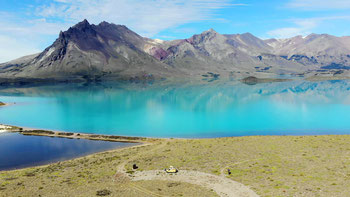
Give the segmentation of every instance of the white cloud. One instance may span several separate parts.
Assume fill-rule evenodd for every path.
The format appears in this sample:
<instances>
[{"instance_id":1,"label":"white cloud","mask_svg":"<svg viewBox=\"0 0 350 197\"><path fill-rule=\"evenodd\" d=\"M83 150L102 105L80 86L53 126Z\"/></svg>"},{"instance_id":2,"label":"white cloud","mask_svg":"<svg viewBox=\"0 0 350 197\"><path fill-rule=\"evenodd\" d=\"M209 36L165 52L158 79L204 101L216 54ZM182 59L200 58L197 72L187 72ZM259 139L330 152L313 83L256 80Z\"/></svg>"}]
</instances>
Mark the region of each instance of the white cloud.
<instances>
[{"instance_id":1,"label":"white cloud","mask_svg":"<svg viewBox=\"0 0 350 197\"><path fill-rule=\"evenodd\" d=\"M327 17L319 17L311 18L297 19L287 20L287 22L291 22L293 24L289 27L285 27L272 30L266 33L270 36L274 38L288 38L299 35L305 36L309 34L314 33L315 29L322 25L327 21L344 20L348 21L349 19L350 21L350 16L331 16Z\"/></svg>"},{"instance_id":2,"label":"white cloud","mask_svg":"<svg viewBox=\"0 0 350 197\"><path fill-rule=\"evenodd\" d=\"M268 32L267 34L272 37L274 38L281 39L286 38L290 38L299 35L306 35L310 33L302 28L296 27L287 27L285 28L279 28Z\"/></svg>"},{"instance_id":3,"label":"white cloud","mask_svg":"<svg viewBox=\"0 0 350 197\"><path fill-rule=\"evenodd\" d=\"M331 26L330 23L341 20L346 21L350 21L350 15L344 16L331 16L327 15L329 16L325 16L310 18L306 18L302 19L292 20L293 24L289 27L280 28L268 32L267 34L275 37L284 38L293 36L298 35L305 35L309 34L313 32L321 27L324 29L328 26ZM335 12L336 11L344 11L350 9L350 0L291 0L286 4L286 8L287 8L299 11L328 11L326 13L331 11ZM328 24L325 22L330 22Z\"/></svg>"},{"instance_id":4,"label":"white cloud","mask_svg":"<svg viewBox=\"0 0 350 197\"><path fill-rule=\"evenodd\" d=\"M339 9L341 10L350 9L350 1L348 0L291 0L288 4L287 2L287 7L292 8L302 9L307 10L324 10Z\"/></svg>"},{"instance_id":5,"label":"white cloud","mask_svg":"<svg viewBox=\"0 0 350 197\"><path fill-rule=\"evenodd\" d=\"M320 20L311 18L313 19L301 19L293 20L292 23L294 24L293 27L288 27L280 28L267 32L268 35L274 38L278 38L279 39L284 38L288 38L299 35L303 35L304 36L309 34L312 33L312 30L319 25L320 21Z\"/></svg>"},{"instance_id":6,"label":"white cloud","mask_svg":"<svg viewBox=\"0 0 350 197\"><path fill-rule=\"evenodd\" d=\"M49 18L63 18L65 21L69 21L75 23L84 19L85 18L94 23L98 23L102 21L112 22L118 24L123 24L129 27L144 36L152 36L168 28L179 26L179 25L202 20L211 20L216 18L214 14L215 10L231 6L240 6L245 4L231 4L229 0L56 0L57 3L42 6L36 9L38 16Z\"/></svg>"},{"instance_id":7,"label":"white cloud","mask_svg":"<svg viewBox=\"0 0 350 197\"><path fill-rule=\"evenodd\" d=\"M60 30L63 30L68 28L69 27L69 23L57 23L49 22L44 18L39 18L41 19L30 20L26 20L22 22L11 22L0 19L1 26L0 33L2 33L6 32L13 35L25 35L29 36L34 35L58 35Z\"/></svg>"},{"instance_id":8,"label":"white cloud","mask_svg":"<svg viewBox=\"0 0 350 197\"><path fill-rule=\"evenodd\" d=\"M58 36L60 30L68 29L69 24L65 23L56 23L48 22L45 18L31 19L24 19L6 12L0 19L0 63L6 62L17 58L39 52L43 48L42 44L47 42L47 38L51 36L52 38L51 40Z\"/></svg>"},{"instance_id":9,"label":"white cloud","mask_svg":"<svg viewBox=\"0 0 350 197\"><path fill-rule=\"evenodd\" d=\"M9 61L19 57L40 52L40 50L34 47L32 47L34 43L29 42L20 38L14 38L4 35L0 35L0 41L1 45L0 50L0 63Z\"/></svg>"}]
</instances>

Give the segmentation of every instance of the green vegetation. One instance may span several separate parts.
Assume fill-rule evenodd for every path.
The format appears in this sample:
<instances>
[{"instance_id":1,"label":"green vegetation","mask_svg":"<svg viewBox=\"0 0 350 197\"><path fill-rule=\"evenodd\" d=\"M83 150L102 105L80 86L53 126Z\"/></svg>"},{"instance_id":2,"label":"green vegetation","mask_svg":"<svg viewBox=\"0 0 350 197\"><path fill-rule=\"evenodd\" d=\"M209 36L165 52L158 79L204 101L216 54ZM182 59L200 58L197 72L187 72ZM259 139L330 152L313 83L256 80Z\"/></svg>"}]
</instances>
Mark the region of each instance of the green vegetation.
<instances>
[{"instance_id":1,"label":"green vegetation","mask_svg":"<svg viewBox=\"0 0 350 197\"><path fill-rule=\"evenodd\" d=\"M126 170L131 170L133 163L137 164L140 170L160 170L173 165L180 170L195 170L224 176L249 186L261 196L350 196L350 162L349 158L350 152L350 136L264 136L206 139L172 139L156 140L149 146L139 146L96 154L81 158L49 165L13 171L0 172L0 196L39 196L55 196L94 196L99 195L118 196L139 196L146 195L150 196L149 192L159 195L176 196L216 196L211 190L185 183L177 183L166 181L141 181L133 182L127 181L123 182L113 181L117 166L126 160L131 159L126 166ZM231 175L227 174L227 169L231 169Z\"/></svg>"},{"instance_id":2,"label":"green vegetation","mask_svg":"<svg viewBox=\"0 0 350 197\"><path fill-rule=\"evenodd\" d=\"M136 143L139 142L152 142L157 141L157 139L153 139L140 137L134 137L114 136L106 135L86 134L82 133L62 132L57 132L46 130L36 130L24 129L20 127L12 126L7 126L11 128L7 129L10 130L14 132L18 132L21 134L26 135L47 136L56 137L77 138L95 140L111 141Z\"/></svg>"},{"instance_id":3,"label":"green vegetation","mask_svg":"<svg viewBox=\"0 0 350 197\"><path fill-rule=\"evenodd\" d=\"M57 135L62 136L73 136L74 134L75 133L67 132L61 132L57 133Z\"/></svg>"},{"instance_id":4,"label":"green vegetation","mask_svg":"<svg viewBox=\"0 0 350 197\"><path fill-rule=\"evenodd\" d=\"M102 190L97 191L96 195L99 196L107 196L111 194L112 192L106 189Z\"/></svg>"},{"instance_id":5,"label":"green vegetation","mask_svg":"<svg viewBox=\"0 0 350 197\"><path fill-rule=\"evenodd\" d=\"M36 134L45 135L51 135L55 134L55 132L46 130L21 130L20 133L24 135L32 135Z\"/></svg>"}]
</instances>

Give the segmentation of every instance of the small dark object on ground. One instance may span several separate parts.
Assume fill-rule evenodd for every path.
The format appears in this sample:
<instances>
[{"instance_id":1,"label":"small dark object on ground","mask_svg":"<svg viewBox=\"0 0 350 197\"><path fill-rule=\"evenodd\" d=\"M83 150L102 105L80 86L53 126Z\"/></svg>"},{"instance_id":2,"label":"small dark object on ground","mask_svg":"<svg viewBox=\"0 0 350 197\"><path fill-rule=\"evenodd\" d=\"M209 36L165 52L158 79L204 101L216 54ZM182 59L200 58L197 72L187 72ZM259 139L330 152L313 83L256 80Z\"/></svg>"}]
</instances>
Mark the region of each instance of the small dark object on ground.
<instances>
[{"instance_id":1,"label":"small dark object on ground","mask_svg":"<svg viewBox=\"0 0 350 197\"><path fill-rule=\"evenodd\" d=\"M136 172L132 170L128 170L128 171L125 172L129 174L134 174Z\"/></svg>"},{"instance_id":2,"label":"small dark object on ground","mask_svg":"<svg viewBox=\"0 0 350 197\"><path fill-rule=\"evenodd\" d=\"M97 191L96 195L99 196L107 196L111 194L111 191L107 190L108 189L105 189Z\"/></svg>"},{"instance_id":3,"label":"small dark object on ground","mask_svg":"<svg viewBox=\"0 0 350 197\"><path fill-rule=\"evenodd\" d=\"M181 183L177 182L172 182L170 183L169 184L168 182L167 187L175 187L181 185Z\"/></svg>"},{"instance_id":4,"label":"small dark object on ground","mask_svg":"<svg viewBox=\"0 0 350 197\"><path fill-rule=\"evenodd\" d=\"M5 181L10 181L18 179L17 177L11 177L7 178L4 178Z\"/></svg>"},{"instance_id":5,"label":"small dark object on ground","mask_svg":"<svg viewBox=\"0 0 350 197\"><path fill-rule=\"evenodd\" d=\"M231 175L231 170L229 169L227 169L228 174Z\"/></svg>"},{"instance_id":6,"label":"small dark object on ground","mask_svg":"<svg viewBox=\"0 0 350 197\"><path fill-rule=\"evenodd\" d=\"M34 177L35 175L35 173L33 172L26 172L24 175L24 176L29 177Z\"/></svg>"},{"instance_id":7,"label":"small dark object on ground","mask_svg":"<svg viewBox=\"0 0 350 197\"><path fill-rule=\"evenodd\" d=\"M139 168L138 167L136 164L135 164L133 164L133 168L134 170Z\"/></svg>"}]
</instances>

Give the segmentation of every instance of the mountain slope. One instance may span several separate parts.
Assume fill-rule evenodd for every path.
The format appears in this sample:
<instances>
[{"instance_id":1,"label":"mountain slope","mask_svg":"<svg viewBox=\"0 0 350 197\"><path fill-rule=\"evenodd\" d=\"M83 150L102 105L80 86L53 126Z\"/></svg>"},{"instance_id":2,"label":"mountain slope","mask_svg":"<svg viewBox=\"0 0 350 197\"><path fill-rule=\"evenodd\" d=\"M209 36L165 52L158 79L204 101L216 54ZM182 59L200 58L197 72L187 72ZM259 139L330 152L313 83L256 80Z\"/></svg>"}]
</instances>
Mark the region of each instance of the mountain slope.
<instances>
[{"instance_id":1,"label":"mountain slope","mask_svg":"<svg viewBox=\"0 0 350 197\"><path fill-rule=\"evenodd\" d=\"M276 40L276 39L267 40L264 42L273 47L273 53L284 57L289 60L294 61L306 65L317 65L320 67L327 66L333 64L340 64L346 66L350 66L350 37L337 37L325 34L311 34L305 37L299 36L294 37L289 39Z\"/></svg>"},{"instance_id":2,"label":"mountain slope","mask_svg":"<svg viewBox=\"0 0 350 197\"><path fill-rule=\"evenodd\" d=\"M103 22L96 26L90 24L85 20L65 31L60 33L59 37L54 43L33 59L26 59L15 64L11 63L0 66L2 74L8 77L56 78L58 79L73 78L92 78L111 77L115 78L142 77L148 76L155 77L164 77L174 75L176 76L177 72L169 66L158 61L147 54L142 49L145 43L144 39L124 26L116 25Z\"/></svg>"},{"instance_id":3,"label":"mountain slope","mask_svg":"<svg viewBox=\"0 0 350 197\"><path fill-rule=\"evenodd\" d=\"M94 26L85 20L65 31L60 33L58 39L41 53L36 55L28 56L0 65L0 78L14 79L21 78L29 78L63 80L73 80L77 79L86 80L118 79L139 81L166 78L197 78L201 79L211 76L233 78L242 78L250 75L268 77L285 74L300 75L318 75L319 70L330 75L347 75L350 68L350 37L337 37L325 34L320 35L312 34L306 37L298 36L287 39L276 39L262 40L249 33L241 34L232 34L222 35L212 29L185 39L167 41L145 38L139 35L122 25L117 25L104 22Z\"/></svg>"}]
</instances>

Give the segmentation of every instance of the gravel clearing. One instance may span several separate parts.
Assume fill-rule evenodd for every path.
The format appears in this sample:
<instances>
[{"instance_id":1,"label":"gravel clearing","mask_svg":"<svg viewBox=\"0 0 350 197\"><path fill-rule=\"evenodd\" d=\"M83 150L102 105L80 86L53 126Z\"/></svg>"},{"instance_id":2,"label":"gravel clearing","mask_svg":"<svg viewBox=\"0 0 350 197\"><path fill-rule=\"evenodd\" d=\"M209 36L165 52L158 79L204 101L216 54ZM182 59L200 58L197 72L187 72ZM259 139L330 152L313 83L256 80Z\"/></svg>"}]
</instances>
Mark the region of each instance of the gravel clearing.
<instances>
[{"instance_id":1,"label":"gravel clearing","mask_svg":"<svg viewBox=\"0 0 350 197\"><path fill-rule=\"evenodd\" d=\"M195 171L180 170L177 174L168 174L163 171L155 170L151 171L138 171L131 175L129 175L132 181L151 180L176 181L180 182L184 182L201 186L210 189L214 191L219 195L223 197L254 197L259 196L248 187L242 184L222 176L218 176L206 173Z\"/></svg>"}]
</instances>

